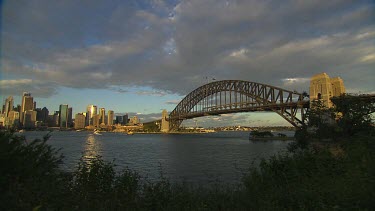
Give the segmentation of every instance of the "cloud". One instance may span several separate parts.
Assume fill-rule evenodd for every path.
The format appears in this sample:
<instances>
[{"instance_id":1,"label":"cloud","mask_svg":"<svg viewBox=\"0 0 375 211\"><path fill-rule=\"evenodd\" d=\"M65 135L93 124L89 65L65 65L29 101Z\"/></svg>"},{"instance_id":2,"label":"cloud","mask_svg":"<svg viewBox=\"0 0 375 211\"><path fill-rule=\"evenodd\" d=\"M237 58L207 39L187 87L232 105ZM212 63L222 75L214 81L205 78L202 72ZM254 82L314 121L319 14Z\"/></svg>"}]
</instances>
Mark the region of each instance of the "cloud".
<instances>
[{"instance_id":1,"label":"cloud","mask_svg":"<svg viewBox=\"0 0 375 211\"><path fill-rule=\"evenodd\" d=\"M0 80L0 88L2 95L20 95L24 92L31 92L33 96L37 97L46 98L56 94L56 86L53 86L53 84L44 82L43 81L28 79L15 79L13 80Z\"/></svg>"},{"instance_id":2,"label":"cloud","mask_svg":"<svg viewBox=\"0 0 375 211\"><path fill-rule=\"evenodd\" d=\"M157 96L161 97L167 95L167 93L163 91L137 91L136 94L139 95L153 96Z\"/></svg>"},{"instance_id":3,"label":"cloud","mask_svg":"<svg viewBox=\"0 0 375 211\"><path fill-rule=\"evenodd\" d=\"M174 100L166 101L165 104L174 105L176 105L181 102L181 98L180 100Z\"/></svg>"},{"instance_id":4,"label":"cloud","mask_svg":"<svg viewBox=\"0 0 375 211\"><path fill-rule=\"evenodd\" d=\"M4 15L2 29L1 63L4 75L10 74L17 78L36 78L46 86L51 87L51 91L45 91L44 96L52 96L56 91L55 86L78 88L113 89L112 86L122 86L120 91L132 87L147 87L157 91L139 91L137 95L163 96L170 93L185 95L203 84L205 75L219 79L238 79L258 82L300 91L308 90L309 82L304 79L321 72L327 72L331 77L340 76L348 89L354 89L374 91L373 57L375 33L374 20L374 5L365 1L336 0L330 1L309 1L289 0L281 2L273 1L234 1L214 0L202 1L198 0L182 1L138 1L134 0L115 2L92 1L88 4L71 0L54 3L48 1L31 0L27 1L6 1L3 6ZM6 88L7 94L12 90Z\"/></svg>"}]
</instances>

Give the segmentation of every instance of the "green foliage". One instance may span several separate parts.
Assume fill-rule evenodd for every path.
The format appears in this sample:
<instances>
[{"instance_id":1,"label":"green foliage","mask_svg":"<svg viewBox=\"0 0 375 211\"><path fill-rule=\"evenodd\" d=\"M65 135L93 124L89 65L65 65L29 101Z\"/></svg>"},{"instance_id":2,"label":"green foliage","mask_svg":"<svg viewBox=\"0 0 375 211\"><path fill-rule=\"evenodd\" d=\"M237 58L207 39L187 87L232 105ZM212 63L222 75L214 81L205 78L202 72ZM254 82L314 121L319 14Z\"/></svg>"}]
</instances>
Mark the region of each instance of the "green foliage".
<instances>
[{"instance_id":1,"label":"green foliage","mask_svg":"<svg viewBox=\"0 0 375 211\"><path fill-rule=\"evenodd\" d=\"M49 136L29 142L22 136L17 136L10 132L0 132L0 188L1 192L0 199L0 210L21 210L26 209L30 210L38 206L46 204L49 201L53 200L59 190L63 188L62 184L65 177L61 173L58 168L62 161L62 156L53 148L46 144Z\"/></svg>"},{"instance_id":2,"label":"green foliage","mask_svg":"<svg viewBox=\"0 0 375 211\"><path fill-rule=\"evenodd\" d=\"M375 108L374 103L362 100L360 97L346 94L337 97L332 99L335 106L335 110L338 115L338 126L342 129L342 133L346 136L351 136L357 133L361 133L374 134L373 120L371 114L375 112Z\"/></svg>"},{"instance_id":3,"label":"green foliage","mask_svg":"<svg viewBox=\"0 0 375 211\"><path fill-rule=\"evenodd\" d=\"M49 137L27 143L24 137L16 136L10 133L0 133L0 171L0 186L2 193L0 197L0 210L180 210L320 210L340 209L371 210L375 207L375 154L375 141L373 136L362 136L330 145L319 144L315 146L310 143L303 147L298 147L291 153L283 153L261 161L260 165L251 167L243 176L242 183L237 186L229 186L218 182L214 185L202 187L189 185L185 183L172 183L162 175L158 181L149 181L133 171L126 169L120 172L116 172L114 162L104 162L100 156L88 161L81 159L76 169L71 173L61 172L58 167L61 162L61 155L45 143ZM296 136L304 136L303 132L297 132Z\"/></svg>"}]
</instances>

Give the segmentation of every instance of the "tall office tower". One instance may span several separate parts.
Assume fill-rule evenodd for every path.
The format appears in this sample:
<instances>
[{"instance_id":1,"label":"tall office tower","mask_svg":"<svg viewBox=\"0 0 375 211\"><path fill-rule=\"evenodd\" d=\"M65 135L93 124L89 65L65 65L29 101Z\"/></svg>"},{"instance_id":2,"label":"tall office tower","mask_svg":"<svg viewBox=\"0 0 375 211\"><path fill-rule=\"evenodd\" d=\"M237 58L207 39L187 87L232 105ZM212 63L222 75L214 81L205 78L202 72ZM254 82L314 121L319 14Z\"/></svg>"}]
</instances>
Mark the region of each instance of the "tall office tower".
<instances>
[{"instance_id":1,"label":"tall office tower","mask_svg":"<svg viewBox=\"0 0 375 211\"><path fill-rule=\"evenodd\" d=\"M33 104L33 110L37 109L36 108L36 101L34 101Z\"/></svg>"},{"instance_id":2,"label":"tall office tower","mask_svg":"<svg viewBox=\"0 0 375 211\"><path fill-rule=\"evenodd\" d=\"M18 103L14 110L20 112L21 112L21 105L19 104Z\"/></svg>"},{"instance_id":3,"label":"tall office tower","mask_svg":"<svg viewBox=\"0 0 375 211\"><path fill-rule=\"evenodd\" d=\"M9 112L13 110L13 107L14 101L12 96L10 96L6 99L5 103L4 114L5 117L8 117Z\"/></svg>"},{"instance_id":4,"label":"tall office tower","mask_svg":"<svg viewBox=\"0 0 375 211\"><path fill-rule=\"evenodd\" d=\"M86 117L87 125L93 125L92 121L92 117L97 114L97 106L93 105L88 105L87 108L87 113Z\"/></svg>"},{"instance_id":5,"label":"tall office tower","mask_svg":"<svg viewBox=\"0 0 375 211\"><path fill-rule=\"evenodd\" d=\"M115 119L115 124L122 124L123 122L123 117L121 116L116 116Z\"/></svg>"},{"instance_id":6,"label":"tall office tower","mask_svg":"<svg viewBox=\"0 0 375 211\"><path fill-rule=\"evenodd\" d=\"M73 110L72 112L72 107L69 107L68 110L68 114L67 121L68 127L72 127L73 123L72 114Z\"/></svg>"},{"instance_id":7,"label":"tall office tower","mask_svg":"<svg viewBox=\"0 0 375 211\"><path fill-rule=\"evenodd\" d=\"M38 112L31 110L27 110L24 112L24 116L23 123L24 128L30 128L28 129L35 128L36 117L36 113Z\"/></svg>"},{"instance_id":8,"label":"tall office tower","mask_svg":"<svg viewBox=\"0 0 375 211\"><path fill-rule=\"evenodd\" d=\"M101 123L105 124L105 108L100 108L100 111L99 116L100 120L99 124L103 124Z\"/></svg>"},{"instance_id":9,"label":"tall office tower","mask_svg":"<svg viewBox=\"0 0 375 211\"><path fill-rule=\"evenodd\" d=\"M108 120L107 124L108 126L112 126L113 125L114 111L110 110L108 112Z\"/></svg>"},{"instance_id":10,"label":"tall office tower","mask_svg":"<svg viewBox=\"0 0 375 211\"><path fill-rule=\"evenodd\" d=\"M19 127L19 123L20 119L19 118L19 112L15 111L10 111L8 114L9 121L9 125L12 127L17 127L15 128Z\"/></svg>"},{"instance_id":11,"label":"tall office tower","mask_svg":"<svg viewBox=\"0 0 375 211\"><path fill-rule=\"evenodd\" d=\"M93 126L98 128L100 123L99 124L100 120L99 122L99 116L100 115L97 114L93 115L92 120L92 124Z\"/></svg>"},{"instance_id":12,"label":"tall office tower","mask_svg":"<svg viewBox=\"0 0 375 211\"><path fill-rule=\"evenodd\" d=\"M43 107L42 110L41 118L44 123L47 123L49 114L49 110L45 107Z\"/></svg>"},{"instance_id":13,"label":"tall office tower","mask_svg":"<svg viewBox=\"0 0 375 211\"><path fill-rule=\"evenodd\" d=\"M42 119L42 109L40 108L36 108L35 110L37 113L36 117L36 121L40 122L44 121Z\"/></svg>"},{"instance_id":14,"label":"tall office tower","mask_svg":"<svg viewBox=\"0 0 375 211\"><path fill-rule=\"evenodd\" d=\"M68 105L66 104L61 104L59 108L59 127L62 128L67 128L68 124L67 126L68 112Z\"/></svg>"},{"instance_id":15,"label":"tall office tower","mask_svg":"<svg viewBox=\"0 0 375 211\"><path fill-rule=\"evenodd\" d=\"M77 129L81 129L85 128L85 121L86 117L83 113L79 113L75 115L74 128Z\"/></svg>"},{"instance_id":16,"label":"tall office tower","mask_svg":"<svg viewBox=\"0 0 375 211\"><path fill-rule=\"evenodd\" d=\"M24 124L23 120L25 119L23 114L24 114L25 111L28 111L33 110L34 105L33 101L33 97L31 97L31 94L27 92L24 92L22 98L21 110L20 115L21 113L20 119L21 117L21 123Z\"/></svg>"},{"instance_id":17,"label":"tall office tower","mask_svg":"<svg viewBox=\"0 0 375 211\"><path fill-rule=\"evenodd\" d=\"M128 114L125 114L123 117L123 125L129 124L128 123L129 120L128 119Z\"/></svg>"}]
</instances>

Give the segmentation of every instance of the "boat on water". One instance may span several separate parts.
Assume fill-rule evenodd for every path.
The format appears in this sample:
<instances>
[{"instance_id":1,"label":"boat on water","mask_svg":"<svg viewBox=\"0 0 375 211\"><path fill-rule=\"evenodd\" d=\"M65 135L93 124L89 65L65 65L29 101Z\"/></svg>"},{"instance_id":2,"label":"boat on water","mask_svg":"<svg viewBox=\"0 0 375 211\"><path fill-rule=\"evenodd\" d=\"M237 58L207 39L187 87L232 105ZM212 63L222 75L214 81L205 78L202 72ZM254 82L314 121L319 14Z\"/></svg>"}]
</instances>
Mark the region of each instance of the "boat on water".
<instances>
[{"instance_id":1,"label":"boat on water","mask_svg":"<svg viewBox=\"0 0 375 211\"><path fill-rule=\"evenodd\" d=\"M92 134L97 135L103 135L98 131L94 131L94 133Z\"/></svg>"},{"instance_id":2,"label":"boat on water","mask_svg":"<svg viewBox=\"0 0 375 211\"><path fill-rule=\"evenodd\" d=\"M22 129L17 132L22 133L26 131Z\"/></svg>"},{"instance_id":3,"label":"boat on water","mask_svg":"<svg viewBox=\"0 0 375 211\"><path fill-rule=\"evenodd\" d=\"M128 130L127 135L133 135L135 133L131 131L129 131Z\"/></svg>"}]
</instances>

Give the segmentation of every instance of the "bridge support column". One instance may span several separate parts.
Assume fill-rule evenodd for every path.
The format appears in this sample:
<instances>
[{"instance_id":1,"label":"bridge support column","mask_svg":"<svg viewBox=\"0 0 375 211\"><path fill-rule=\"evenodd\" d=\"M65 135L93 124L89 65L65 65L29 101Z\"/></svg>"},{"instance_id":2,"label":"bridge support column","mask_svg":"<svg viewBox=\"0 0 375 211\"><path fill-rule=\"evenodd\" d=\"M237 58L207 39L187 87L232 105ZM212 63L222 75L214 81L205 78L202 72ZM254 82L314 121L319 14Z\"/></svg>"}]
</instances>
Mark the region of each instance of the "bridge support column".
<instances>
[{"instance_id":1,"label":"bridge support column","mask_svg":"<svg viewBox=\"0 0 375 211\"><path fill-rule=\"evenodd\" d=\"M170 132L169 131L169 121L167 121L168 116L168 112L164 109L162 112L161 128L161 132L166 133Z\"/></svg>"}]
</instances>

